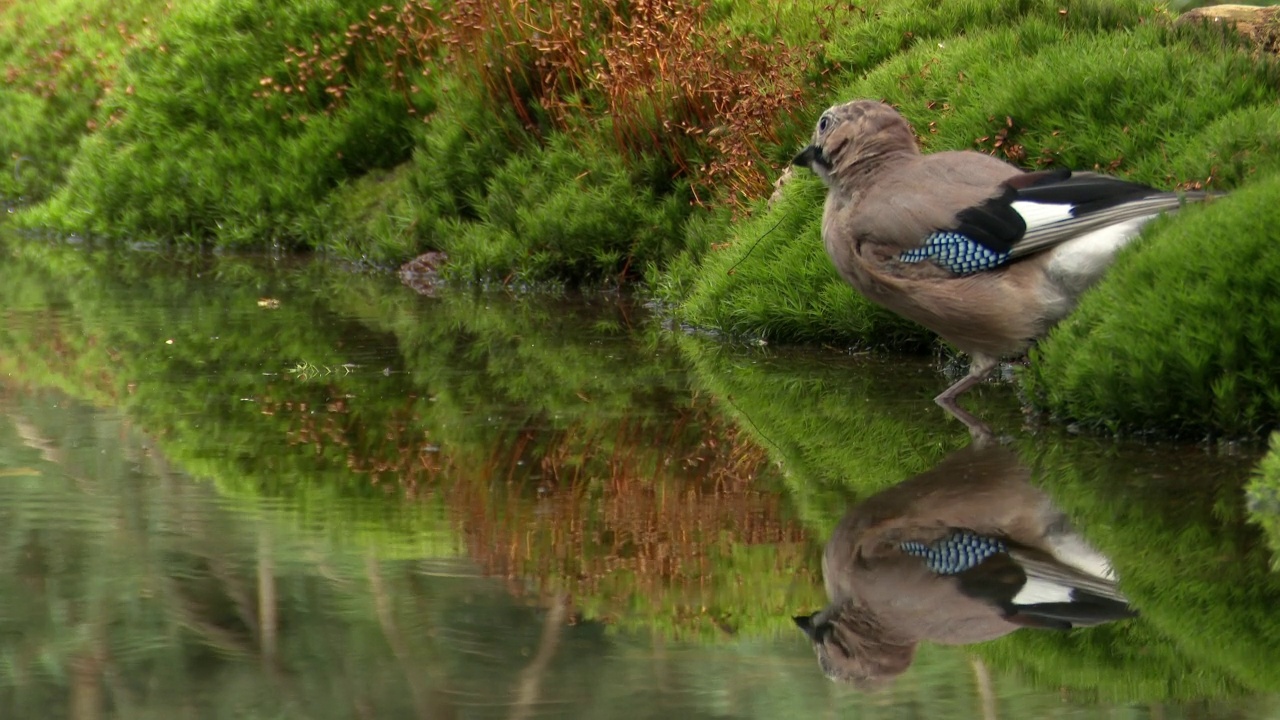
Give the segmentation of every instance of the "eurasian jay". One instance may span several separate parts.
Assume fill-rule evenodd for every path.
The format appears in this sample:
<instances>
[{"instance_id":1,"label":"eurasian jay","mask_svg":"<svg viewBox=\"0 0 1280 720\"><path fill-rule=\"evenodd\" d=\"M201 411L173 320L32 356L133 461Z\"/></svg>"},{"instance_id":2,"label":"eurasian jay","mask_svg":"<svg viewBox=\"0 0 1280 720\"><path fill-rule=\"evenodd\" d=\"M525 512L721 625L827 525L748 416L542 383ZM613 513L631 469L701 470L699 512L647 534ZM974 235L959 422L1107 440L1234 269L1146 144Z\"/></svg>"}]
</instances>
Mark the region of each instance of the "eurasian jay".
<instances>
[{"instance_id":1,"label":"eurasian jay","mask_svg":"<svg viewBox=\"0 0 1280 720\"><path fill-rule=\"evenodd\" d=\"M858 100L829 108L818 121L810 144L792 162L811 169L828 185L821 231L825 247L839 273L867 298L930 329L972 358L969 373L937 396L936 402L964 422L976 436L990 433L985 424L956 404L956 398L988 375L1001 358L1022 353L1074 308L1080 295L1101 276L1121 247L1135 237L1146 222L1189 201L1208 197L1204 192L1166 192L1091 172L1052 170L1026 172L993 156L971 150L921 154L909 124L895 109L878 101Z\"/></svg>"}]
</instances>

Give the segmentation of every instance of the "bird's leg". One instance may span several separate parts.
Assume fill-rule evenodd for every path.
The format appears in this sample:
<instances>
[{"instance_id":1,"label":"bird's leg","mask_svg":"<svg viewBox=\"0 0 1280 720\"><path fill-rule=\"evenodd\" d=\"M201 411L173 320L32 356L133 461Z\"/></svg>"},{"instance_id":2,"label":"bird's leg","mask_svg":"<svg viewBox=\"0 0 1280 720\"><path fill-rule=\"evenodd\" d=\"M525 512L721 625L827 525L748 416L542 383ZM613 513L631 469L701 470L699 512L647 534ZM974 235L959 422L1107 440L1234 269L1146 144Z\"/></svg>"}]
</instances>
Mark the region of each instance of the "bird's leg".
<instances>
[{"instance_id":1,"label":"bird's leg","mask_svg":"<svg viewBox=\"0 0 1280 720\"><path fill-rule=\"evenodd\" d=\"M935 403L958 419L967 426L974 440L990 439L994 434L986 423L958 405L956 398L984 379L998 364L998 358L982 356L972 356L968 374L950 386L935 398Z\"/></svg>"}]
</instances>

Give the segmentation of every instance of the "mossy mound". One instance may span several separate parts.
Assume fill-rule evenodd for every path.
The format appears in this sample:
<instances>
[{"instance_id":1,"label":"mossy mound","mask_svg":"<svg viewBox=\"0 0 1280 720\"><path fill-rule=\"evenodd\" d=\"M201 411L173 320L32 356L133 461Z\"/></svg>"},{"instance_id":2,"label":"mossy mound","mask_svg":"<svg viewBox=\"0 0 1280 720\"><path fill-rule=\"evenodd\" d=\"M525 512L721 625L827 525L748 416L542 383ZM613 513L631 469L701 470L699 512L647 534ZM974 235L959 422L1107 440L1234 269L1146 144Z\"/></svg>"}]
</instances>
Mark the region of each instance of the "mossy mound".
<instances>
[{"instance_id":1,"label":"mossy mound","mask_svg":"<svg viewBox=\"0 0 1280 720\"><path fill-rule=\"evenodd\" d=\"M713 250L699 259L688 254L657 282L657 293L668 300L681 302L676 311L682 320L704 328L712 328L736 338L759 338L777 342L818 342L841 340L861 346L879 346L920 350L928 347L932 338L926 330L868 301L847 286L823 251L820 230L824 186L814 178L796 177L773 211L735 225L705 223L706 235L727 231L734 234L733 244L728 250L712 245L722 237L704 240Z\"/></svg>"},{"instance_id":2,"label":"mossy mound","mask_svg":"<svg viewBox=\"0 0 1280 720\"><path fill-rule=\"evenodd\" d=\"M409 111L429 111L434 105L430 93L401 93L381 74L356 71L374 59L353 51L338 58L341 34L355 20L378 10L379 2L328 0L307 4L218 0L175 8L162 32L128 50L95 118L100 128L83 140L62 184L49 203L20 217L23 224L75 232L191 243L215 242L224 247L297 246L320 230L310 223L324 198L345 180L407 161L412 145ZM307 78L328 73L328 86Z\"/></svg>"},{"instance_id":3,"label":"mossy mound","mask_svg":"<svg viewBox=\"0 0 1280 720\"><path fill-rule=\"evenodd\" d=\"M40 37L59 28L57 16L0 8L0 62L11 68L33 65L1 98L12 96L4 120L13 180L0 182L0 198L41 202L18 213L15 221L26 227L115 238L238 249L321 250L372 263L399 263L427 250L447 252L452 278L599 285L634 280L683 251L683 226L695 207L734 206L768 187L767 172L787 159L777 138L793 134L792 114L813 84L802 75L819 26L795 7L777 17L742 2L686 5L672 0L641 8L615 0L534 4L409 2L391 5L363 0L323 0L313 3L207 0L164 11L164 20L125 42L105 43L95 89L76 93L32 76L45 59L17 40L29 23ZM93 0L58 0L61 14L75 18L100 4ZM137 0L127 16L141 15L153 4ZM58 104L76 106L52 124Z\"/></svg>"},{"instance_id":4,"label":"mossy mound","mask_svg":"<svg viewBox=\"0 0 1280 720\"><path fill-rule=\"evenodd\" d=\"M120 58L126 49L150 42L168 25L171 4L160 0L132 0L123 3L110 0L49 0L43 3L0 3L0 66L5 70L0 86L0 199L27 200L47 197L64 178L65 170L75 156L81 138L98 128L99 107L108 96L132 93L130 85L116 83Z\"/></svg>"},{"instance_id":5,"label":"mossy mound","mask_svg":"<svg viewBox=\"0 0 1280 720\"><path fill-rule=\"evenodd\" d=\"M821 185L803 173L786 185L775 208L751 207L768 169L779 167L804 143L805 128L824 106L861 96L895 103L915 126L926 151L976 147L1025 166L1099 169L1162 187L1195 186L1242 191L1280 169L1277 61L1224 27L1174 23L1168 12L1143 0L1056 2L1045 0L965 0L928 4L888 0L822 9L788 3L774 11L740 0L682 6L669 0L650 16L613 0L526 6L538 22L516 15L510 4L486 0L484 21L473 29L451 4L388 6L366 0L318 0L312 3L207 0L172 8L141 0L115 11L97 0L59 0L37 12L17 3L0 7L0 61L16 79L0 88L0 197L49 198L15 215L27 227L226 248L316 249L379 264L398 263L428 249L448 254L444 275L456 280L610 285L644 278L682 321L735 336L920 351L934 343L930 333L869 303L840 280L820 247ZM1250 434L1275 425L1276 389L1268 385L1265 320L1238 320L1263 334L1240 341L1218 369L1204 370L1203 349L1172 361L1153 351L1130 388L1098 403L1064 384L1093 382L1087 365L1044 358L1032 381L1050 410L1101 425ZM1183 232L1179 216L1166 229L1167 243L1222 246L1231 239L1221 223ZM1241 290L1232 302L1207 303L1202 318L1250 316L1253 298ZM1131 399L1199 379L1206 382L1172 398ZM1104 288L1131 271L1124 262ZM78 29L60 18L87 18Z\"/></svg>"},{"instance_id":6,"label":"mossy mound","mask_svg":"<svg viewBox=\"0 0 1280 720\"><path fill-rule=\"evenodd\" d=\"M1032 369L1025 377L1035 402L1056 414L1111 429L1158 428L1173 432L1257 435L1280 421L1280 228L1280 175L1273 175L1199 208L1190 208L1161 224L1148 240L1124 252L1107 281L1085 296L1080 307L1035 350Z\"/></svg>"}]
</instances>

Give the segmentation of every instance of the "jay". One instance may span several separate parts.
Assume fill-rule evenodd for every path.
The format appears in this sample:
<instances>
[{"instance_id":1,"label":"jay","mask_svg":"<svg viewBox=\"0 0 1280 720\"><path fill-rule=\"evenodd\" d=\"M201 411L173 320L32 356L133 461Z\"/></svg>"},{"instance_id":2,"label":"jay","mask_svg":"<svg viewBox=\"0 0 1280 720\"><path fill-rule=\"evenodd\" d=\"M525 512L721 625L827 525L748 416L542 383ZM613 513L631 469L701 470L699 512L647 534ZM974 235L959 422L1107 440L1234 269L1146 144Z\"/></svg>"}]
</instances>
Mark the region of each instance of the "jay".
<instances>
[{"instance_id":1,"label":"jay","mask_svg":"<svg viewBox=\"0 0 1280 720\"><path fill-rule=\"evenodd\" d=\"M935 401L966 424L975 437L990 434L985 424L956 404L957 397L989 375L1002 357L1020 354L1074 308L1081 294L1102 275L1120 248L1137 236L1142 226L1159 215L1208 196L1204 192L1170 193L1096 173L1049 170L1028 172L994 157L973 150L921 154L909 124L894 108L875 100L857 100L827 109L818 120L811 142L792 162L810 169L828 185L821 230L826 251L842 277L869 299L932 330L971 358L970 372L938 395Z\"/></svg>"}]
</instances>

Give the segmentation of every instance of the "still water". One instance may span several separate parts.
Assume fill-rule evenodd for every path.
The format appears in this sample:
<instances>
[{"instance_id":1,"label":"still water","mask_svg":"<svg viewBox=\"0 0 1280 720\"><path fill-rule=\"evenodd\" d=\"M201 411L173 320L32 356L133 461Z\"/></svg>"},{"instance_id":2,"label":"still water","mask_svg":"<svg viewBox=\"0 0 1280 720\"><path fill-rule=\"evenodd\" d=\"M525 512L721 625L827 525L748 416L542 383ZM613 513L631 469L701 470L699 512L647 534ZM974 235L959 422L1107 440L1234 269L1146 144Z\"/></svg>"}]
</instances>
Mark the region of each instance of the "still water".
<instances>
[{"instance_id":1,"label":"still water","mask_svg":"<svg viewBox=\"0 0 1280 720\"><path fill-rule=\"evenodd\" d=\"M640 304L614 297L532 297L458 290L424 298L388 279L321 265L217 258L181 260L30 249L0 259L0 716L7 718L1035 718L1280 718L1280 586L1268 540L1249 515L1244 491L1258 449L1122 442L1072 434L1021 413L1011 386L984 387L968 402L1005 437L998 462L977 461L963 429L929 402L944 382L930 360L730 345L667 327ZM1033 506L1060 518L1114 570L1109 587L1139 614L1069 631L1003 629L983 643L946 646L952 600L915 602L909 630L923 637L908 666L871 693L827 680L794 620L824 607L822 548L849 508L873 508L894 527L961 525L1020 541L1015 524ZM926 598L946 579L916 577L905 596Z\"/></svg>"}]
</instances>

